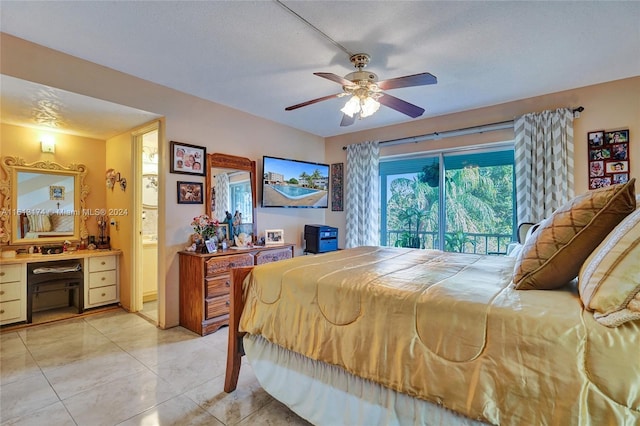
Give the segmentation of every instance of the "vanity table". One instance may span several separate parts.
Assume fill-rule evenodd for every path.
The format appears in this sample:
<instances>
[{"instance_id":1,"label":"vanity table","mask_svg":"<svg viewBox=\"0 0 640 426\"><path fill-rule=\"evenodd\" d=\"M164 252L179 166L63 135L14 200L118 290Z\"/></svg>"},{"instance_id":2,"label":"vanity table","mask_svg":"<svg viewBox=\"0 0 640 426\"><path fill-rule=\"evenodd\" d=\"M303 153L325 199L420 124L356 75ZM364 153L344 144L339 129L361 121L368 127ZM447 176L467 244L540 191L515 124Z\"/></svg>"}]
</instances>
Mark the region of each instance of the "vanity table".
<instances>
[{"instance_id":1,"label":"vanity table","mask_svg":"<svg viewBox=\"0 0 640 426\"><path fill-rule=\"evenodd\" d=\"M55 268L60 265L79 264L82 277L78 291L82 298L81 311L91 308L119 302L119 259L121 254L121 250L77 250L77 251L46 255L40 254L19 254L12 258L0 258L0 325L24 322L32 316L28 309L31 304L28 299L34 292L30 285L37 286L37 284L30 284L29 280L32 268L36 263L38 267Z\"/></svg>"}]
</instances>

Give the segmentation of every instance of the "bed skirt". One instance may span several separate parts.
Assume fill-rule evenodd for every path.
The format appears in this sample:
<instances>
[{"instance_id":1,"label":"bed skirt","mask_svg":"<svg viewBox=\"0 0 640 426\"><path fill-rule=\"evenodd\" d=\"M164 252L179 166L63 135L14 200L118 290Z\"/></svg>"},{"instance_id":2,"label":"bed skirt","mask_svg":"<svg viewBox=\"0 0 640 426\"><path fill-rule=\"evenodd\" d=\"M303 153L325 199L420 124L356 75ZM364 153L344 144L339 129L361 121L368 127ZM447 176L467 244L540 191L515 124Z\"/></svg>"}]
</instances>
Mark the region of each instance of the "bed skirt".
<instances>
[{"instance_id":1,"label":"bed skirt","mask_svg":"<svg viewBox=\"0 0 640 426\"><path fill-rule=\"evenodd\" d=\"M300 416L315 425L360 425L364 426L383 425L443 425L477 426L485 423L467 418L430 402L405 395L349 373L342 368L314 360L271 343L260 336L246 334L243 340L246 355L261 386L272 396L283 403Z\"/></svg>"}]
</instances>

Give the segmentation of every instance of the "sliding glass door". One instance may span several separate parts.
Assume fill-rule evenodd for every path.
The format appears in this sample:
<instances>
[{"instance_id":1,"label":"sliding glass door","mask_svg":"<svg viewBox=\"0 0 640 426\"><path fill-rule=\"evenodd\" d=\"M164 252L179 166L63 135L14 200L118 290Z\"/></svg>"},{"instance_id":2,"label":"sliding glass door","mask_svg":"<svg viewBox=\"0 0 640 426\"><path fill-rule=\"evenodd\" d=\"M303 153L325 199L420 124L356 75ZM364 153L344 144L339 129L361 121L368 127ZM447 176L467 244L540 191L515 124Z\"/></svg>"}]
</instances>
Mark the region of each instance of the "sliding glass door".
<instances>
[{"instance_id":1,"label":"sliding glass door","mask_svg":"<svg viewBox=\"0 0 640 426\"><path fill-rule=\"evenodd\" d=\"M381 161L380 166L381 188L381 244L388 246L423 248L434 248L450 251L489 254L505 253L508 245L514 238L515 209L513 155L513 149L509 147L496 150L454 151L444 152L418 158Z\"/></svg>"}]
</instances>

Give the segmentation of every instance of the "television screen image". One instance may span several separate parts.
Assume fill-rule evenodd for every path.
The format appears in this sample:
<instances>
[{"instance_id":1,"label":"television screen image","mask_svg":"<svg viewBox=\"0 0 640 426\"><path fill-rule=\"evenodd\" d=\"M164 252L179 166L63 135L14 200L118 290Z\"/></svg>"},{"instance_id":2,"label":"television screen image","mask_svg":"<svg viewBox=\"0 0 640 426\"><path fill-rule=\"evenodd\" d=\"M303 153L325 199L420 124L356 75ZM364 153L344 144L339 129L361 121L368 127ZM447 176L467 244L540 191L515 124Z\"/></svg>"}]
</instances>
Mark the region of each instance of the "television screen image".
<instances>
[{"instance_id":1,"label":"television screen image","mask_svg":"<svg viewBox=\"0 0 640 426\"><path fill-rule=\"evenodd\" d=\"M318 163L264 156L263 161L263 178L262 207L313 208L328 208L329 165Z\"/></svg>"}]
</instances>

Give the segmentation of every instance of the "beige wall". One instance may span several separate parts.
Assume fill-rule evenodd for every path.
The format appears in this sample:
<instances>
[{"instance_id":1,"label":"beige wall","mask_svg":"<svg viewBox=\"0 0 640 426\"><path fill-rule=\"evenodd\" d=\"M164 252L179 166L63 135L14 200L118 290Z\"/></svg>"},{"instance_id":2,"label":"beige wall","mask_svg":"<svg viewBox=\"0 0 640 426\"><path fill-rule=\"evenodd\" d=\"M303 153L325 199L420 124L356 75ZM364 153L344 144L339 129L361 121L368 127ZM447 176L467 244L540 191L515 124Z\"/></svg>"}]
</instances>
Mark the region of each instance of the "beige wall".
<instances>
[{"instance_id":1,"label":"beige wall","mask_svg":"<svg viewBox=\"0 0 640 426\"><path fill-rule=\"evenodd\" d=\"M323 138L300 131L155 84L4 34L0 34L0 73L155 113L164 117L164 136L159 148L161 157L159 172L163 203L159 207L159 263L166 273L160 279L159 294L165 298L160 305L160 327L176 326L179 320L178 289L178 251L184 249L191 233L190 219L204 212L204 205L178 205L176 198L176 181L189 180L204 182L204 178L169 173L168 158L169 141L173 140L206 147L208 153L218 152L247 157L258 163L258 177L262 174L261 157L267 155L313 161L322 161L325 155ZM325 210L309 209L257 209L258 231L266 229L284 229L286 242L296 243L298 254L301 250L303 226L307 223L323 223ZM102 174L106 170L104 161L99 169Z\"/></svg>"},{"instance_id":2,"label":"beige wall","mask_svg":"<svg viewBox=\"0 0 640 426\"><path fill-rule=\"evenodd\" d=\"M406 124L386 127L347 134L326 139L326 161L331 163L346 162L346 153L341 147L351 144L369 140L391 140L512 120L526 113L566 107L575 108L582 105L585 109L574 122L574 135L575 191L577 195L588 190L587 149L587 133L592 131L621 129L628 128L630 133L630 168L632 177L640 177L640 77L636 77L507 103L499 105L414 121ZM392 146L381 149L381 156L397 155L513 140L514 134L512 130L505 130L473 135ZM326 223L344 230L345 226L345 214L328 211ZM344 244L343 234L339 246Z\"/></svg>"}]
</instances>

